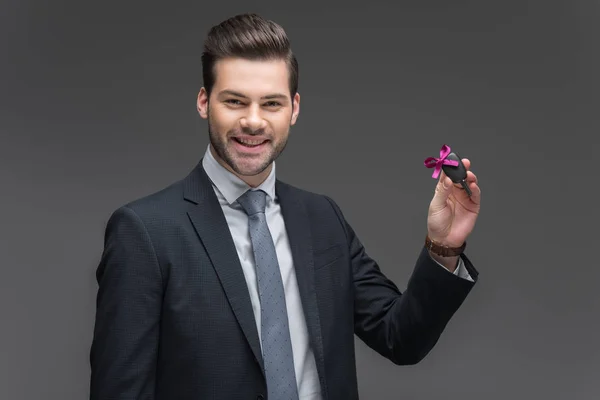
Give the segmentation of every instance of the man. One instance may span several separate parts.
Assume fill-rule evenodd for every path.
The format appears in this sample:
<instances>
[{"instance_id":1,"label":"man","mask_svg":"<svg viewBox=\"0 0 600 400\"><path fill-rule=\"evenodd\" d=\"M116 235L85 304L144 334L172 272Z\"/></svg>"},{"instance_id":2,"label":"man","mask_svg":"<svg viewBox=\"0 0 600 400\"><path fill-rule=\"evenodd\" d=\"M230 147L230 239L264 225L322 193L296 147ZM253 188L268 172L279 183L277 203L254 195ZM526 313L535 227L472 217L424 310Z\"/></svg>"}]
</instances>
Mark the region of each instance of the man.
<instances>
[{"instance_id":1,"label":"man","mask_svg":"<svg viewBox=\"0 0 600 400\"><path fill-rule=\"evenodd\" d=\"M200 162L187 177L158 192L118 208L110 218L106 227L104 252L96 274L99 286L95 329L91 352L91 399L185 400L234 399L313 399L346 400L358 398L354 345L354 334L391 362L403 365L418 363L434 346L448 322L468 294L477 279L477 272L462 251L479 213L480 193L475 175L469 170L467 179L472 198L442 174L429 207L427 233L433 244L422 247L406 290L402 294L370 257L333 199L296 188L275 178L275 160L281 153L299 113L298 66L283 28L254 14L238 15L210 29L202 58L204 85L196 101L200 116L208 120L210 144Z\"/></svg>"}]
</instances>

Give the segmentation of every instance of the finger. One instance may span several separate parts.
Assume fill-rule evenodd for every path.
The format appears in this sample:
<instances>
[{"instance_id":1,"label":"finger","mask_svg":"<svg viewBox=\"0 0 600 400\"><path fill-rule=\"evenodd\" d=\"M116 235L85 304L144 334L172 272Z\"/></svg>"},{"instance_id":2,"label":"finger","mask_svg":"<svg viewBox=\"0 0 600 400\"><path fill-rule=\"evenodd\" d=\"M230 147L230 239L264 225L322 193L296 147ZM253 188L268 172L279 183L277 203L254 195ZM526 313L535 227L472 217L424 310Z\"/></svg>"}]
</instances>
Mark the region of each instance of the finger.
<instances>
[{"instance_id":1,"label":"finger","mask_svg":"<svg viewBox=\"0 0 600 400\"><path fill-rule=\"evenodd\" d=\"M471 199L472 202L478 205L480 205L481 199L481 190L477 183L476 182L472 182L468 184L471 191L472 192Z\"/></svg>"},{"instance_id":2,"label":"finger","mask_svg":"<svg viewBox=\"0 0 600 400\"><path fill-rule=\"evenodd\" d=\"M462 158L461 160L466 169L469 170L471 166L471 164L470 160L466 158Z\"/></svg>"},{"instance_id":3,"label":"finger","mask_svg":"<svg viewBox=\"0 0 600 400\"><path fill-rule=\"evenodd\" d=\"M443 182L443 181L447 176L444 171L445 170L441 169L440 172L438 179L438 184L442 182Z\"/></svg>"},{"instance_id":4,"label":"finger","mask_svg":"<svg viewBox=\"0 0 600 400\"><path fill-rule=\"evenodd\" d=\"M476 176L473 172L469 171L467 171L467 177L466 179L467 183L475 182L476 184L478 181L478 180Z\"/></svg>"},{"instance_id":5,"label":"finger","mask_svg":"<svg viewBox=\"0 0 600 400\"><path fill-rule=\"evenodd\" d=\"M454 184L453 183L449 177L447 176L443 170L441 170L435 190L437 192L444 192L447 188Z\"/></svg>"},{"instance_id":6,"label":"finger","mask_svg":"<svg viewBox=\"0 0 600 400\"><path fill-rule=\"evenodd\" d=\"M441 210L446 207L446 201L452 189L452 182L448 176L440 174L440 178L435 188L435 192L432 200L430 204L430 210L433 212L437 212Z\"/></svg>"},{"instance_id":7,"label":"finger","mask_svg":"<svg viewBox=\"0 0 600 400\"><path fill-rule=\"evenodd\" d=\"M453 184L451 180L445 173L443 170L441 170L436 187L436 191L442 191L446 188Z\"/></svg>"},{"instance_id":8,"label":"finger","mask_svg":"<svg viewBox=\"0 0 600 400\"><path fill-rule=\"evenodd\" d=\"M437 186L437 188L439 192L443 192L447 191L450 192L449 188L454 184L450 178L444 175L440 180Z\"/></svg>"}]
</instances>

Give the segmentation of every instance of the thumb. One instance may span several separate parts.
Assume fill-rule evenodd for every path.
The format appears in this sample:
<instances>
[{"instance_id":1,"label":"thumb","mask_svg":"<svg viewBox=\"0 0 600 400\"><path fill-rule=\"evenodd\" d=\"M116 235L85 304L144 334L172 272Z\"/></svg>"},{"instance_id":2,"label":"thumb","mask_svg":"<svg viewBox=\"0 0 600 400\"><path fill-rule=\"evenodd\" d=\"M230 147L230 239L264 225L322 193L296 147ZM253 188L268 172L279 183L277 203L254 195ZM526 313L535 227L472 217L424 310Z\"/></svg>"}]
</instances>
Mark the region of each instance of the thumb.
<instances>
[{"instance_id":1,"label":"thumb","mask_svg":"<svg viewBox=\"0 0 600 400\"><path fill-rule=\"evenodd\" d=\"M433 213L440 211L446 207L446 202L451 192L452 188L452 183L449 177L443 172L442 172L439 179L435 189L435 193L433 199L432 199L430 208Z\"/></svg>"}]
</instances>

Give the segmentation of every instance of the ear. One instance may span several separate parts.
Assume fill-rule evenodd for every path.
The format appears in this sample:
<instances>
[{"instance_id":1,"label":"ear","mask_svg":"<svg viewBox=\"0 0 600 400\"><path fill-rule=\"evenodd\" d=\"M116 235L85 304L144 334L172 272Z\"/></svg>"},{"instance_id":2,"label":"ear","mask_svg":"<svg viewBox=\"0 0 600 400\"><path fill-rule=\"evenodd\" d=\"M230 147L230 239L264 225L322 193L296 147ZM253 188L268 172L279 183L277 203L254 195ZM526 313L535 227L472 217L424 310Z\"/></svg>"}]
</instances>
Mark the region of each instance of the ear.
<instances>
[{"instance_id":1,"label":"ear","mask_svg":"<svg viewBox=\"0 0 600 400\"><path fill-rule=\"evenodd\" d=\"M293 99L293 111L291 119L291 125L293 125L296 123L300 110L300 97L299 93L296 93Z\"/></svg>"},{"instance_id":2,"label":"ear","mask_svg":"<svg viewBox=\"0 0 600 400\"><path fill-rule=\"evenodd\" d=\"M203 119L207 119L208 117L208 95L206 90L203 86L198 94L197 101L197 109L200 115Z\"/></svg>"}]
</instances>

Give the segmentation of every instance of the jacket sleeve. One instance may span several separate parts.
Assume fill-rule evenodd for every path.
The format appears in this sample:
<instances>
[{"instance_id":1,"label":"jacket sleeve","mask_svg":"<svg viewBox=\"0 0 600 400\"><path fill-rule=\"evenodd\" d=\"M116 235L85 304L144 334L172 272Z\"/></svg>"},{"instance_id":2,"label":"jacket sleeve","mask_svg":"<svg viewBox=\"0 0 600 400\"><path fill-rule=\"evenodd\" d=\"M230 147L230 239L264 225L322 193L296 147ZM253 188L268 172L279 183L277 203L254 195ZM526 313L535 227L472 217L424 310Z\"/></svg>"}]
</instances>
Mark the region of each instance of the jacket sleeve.
<instances>
[{"instance_id":1,"label":"jacket sleeve","mask_svg":"<svg viewBox=\"0 0 600 400\"><path fill-rule=\"evenodd\" d=\"M90 400L154 400L157 357L159 338L159 329L163 289L161 272L155 251L149 235L141 219L132 209L124 206L112 213L106 227L104 241L104 249L96 273L98 288L94 331L90 354L91 373L90 392Z\"/></svg>"},{"instance_id":2,"label":"jacket sleeve","mask_svg":"<svg viewBox=\"0 0 600 400\"><path fill-rule=\"evenodd\" d=\"M463 279L443 268L431 257L423 244L406 289L403 294L394 283L383 274L377 262L368 255L363 245L335 202L329 198L346 232L354 284L354 318L355 334L368 346L398 365L409 365L418 363L428 354L437 342L449 321L461 305L477 280L478 273L465 255L460 256L474 281ZM396 254L398 259L405 259L406 255Z\"/></svg>"}]
</instances>

